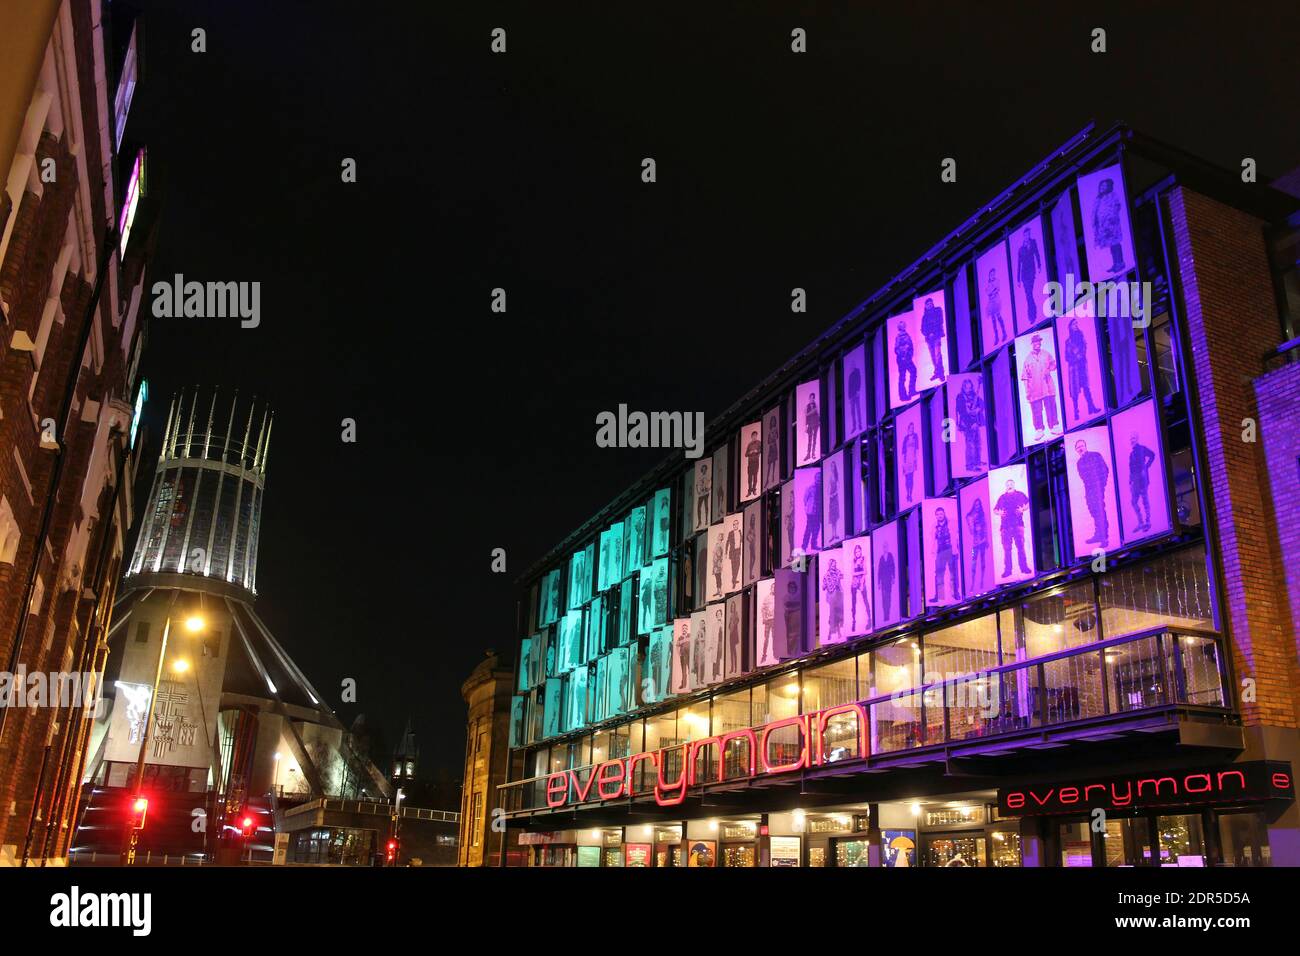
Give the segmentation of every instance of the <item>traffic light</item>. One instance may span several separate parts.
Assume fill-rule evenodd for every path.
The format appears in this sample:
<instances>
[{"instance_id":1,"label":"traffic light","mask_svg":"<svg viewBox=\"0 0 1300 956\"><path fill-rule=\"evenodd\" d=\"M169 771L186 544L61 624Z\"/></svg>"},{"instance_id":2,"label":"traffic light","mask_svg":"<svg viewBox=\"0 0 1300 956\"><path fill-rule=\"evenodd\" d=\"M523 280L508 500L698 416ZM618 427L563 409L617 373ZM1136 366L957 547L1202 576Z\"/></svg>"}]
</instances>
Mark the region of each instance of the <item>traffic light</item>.
<instances>
[{"instance_id":1,"label":"traffic light","mask_svg":"<svg viewBox=\"0 0 1300 956\"><path fill-rule=\"evenodd\" d=\"M245 813L240 820L240 831L244 838L248 838L252 836L255 828L255 820L251 814Z\"/></svg>"},{"instance_id":2,"label":"traffic light","mask_svg":"<svg viewBox=\"0 0 1300 956\"><path fill-rule=\"evenodd\" d=\"M389 864L395 863L399 848L399 841L396 839L390 839L387 844L386 862Z\"/></svg>"},{"instance_id":3,"label":"traffic light","mask_svg":"<svg viewBox=\"0 0 1300 956\"><path fill-rule=\"evenodd\" d=\"M147 798L140 796L133 800L130 807L130 821L131 829L136 830L142 830L145 826L146 817L149 803Z\"/></svg>"}]
</instances>

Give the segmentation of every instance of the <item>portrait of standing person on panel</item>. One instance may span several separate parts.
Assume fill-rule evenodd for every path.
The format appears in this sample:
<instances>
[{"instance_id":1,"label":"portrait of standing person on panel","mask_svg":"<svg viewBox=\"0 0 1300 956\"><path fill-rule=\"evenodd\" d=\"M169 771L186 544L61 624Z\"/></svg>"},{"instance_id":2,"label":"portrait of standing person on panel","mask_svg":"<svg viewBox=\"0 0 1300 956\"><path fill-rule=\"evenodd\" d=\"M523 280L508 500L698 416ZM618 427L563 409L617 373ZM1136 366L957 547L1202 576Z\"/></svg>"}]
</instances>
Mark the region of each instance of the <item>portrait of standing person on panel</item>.
<instances>
[{"instance_id":1,"label":"portrait of standing person on panel","mask_svg":"<svg viewBox=\"0 0 1300 956\"><path fill-rule=\"evenodd\" d=\"M778 487L782 478L780 449L781 445L781 410L779 406L768 411L763 418L763 437L764 441L763 468L764 475L763 491L770 491Z\"/></svg>"},{"instance_id":2,"label":"portrait of standing person on panel","mask_svg":"<svg viewBox=\"0 0 1300 956\"><path fill-rule=\"evenodd\" d=\"M1091 315L1091 305L1082 305L1057 319L1055 324L1063 358L1064 417L1068 427L1073 428L1095 418L1105 410L1105 397L1095 319Z\"/></svg>"},{"instance_id":3,"label":"portrait of standing person on panel","mask_svg":"<svg viewBox=\"0 0 1300 956\"><path fill-rule=\"evenodd\" d=\"M1043 443L1062 434L1063 428L1060 420L1058 367L1050 330L1046 332L1034 332L1015 340L1020 398L1022 430L1022 444L1027 447Z\"/></svg>"},{"instance_id":4,"label":"portrait of standing person on panel","mask_svg":"<svg viewBox=\"0 0 1300 956\"><path fill-rule=\"evenodd\" d=\"M867 384L865 358L865 347L860 344L845 353L842 361L844 417L844 432L846 438L853 438L867 428L866 412Z\"/></svg>"},{"instance_id":5,"label":"portrait of standing person on panel","mask_svg":"<svg viewBox=\"0 0 1300 956\"><path fill-rule=\"evenodd\" d=\"M948 385L948 416L955 431L951 453L952 473L957 479L983 474L987 469L987 419L982 375L978 373L963 373L951 375Z\"/></svg>"},{"instance_id":6,"label":"portrait of standing person on panel","mask_svg":"<svg viewBox=\"0 0 1300 956\"><path fill-rule=\"evenodd\" d=\"M841 550L849 585L845 597L847 608L847 622L846 633L851 637L870 633L872 626L872 614L871 610L873 597L872 581L871 541L869 534L846 541Z\"/></svg>"},{"instance_id":7,"label":"portrait of standing person on panel","mask_svg":"<svg viewBox=\"0 0 1300 956\"><path fill-rule=\"evenodd\" d=\"M796 391L797 432L796 437L796 465L806 465L817 461L821 458L822 419L820 403L820 380L815 380L799 385Z\"/></svg>"},{"instance_id":8,"label":"portrait of standing person on panel","mask_svg":"<svg viewBox=\"0 0 1300 956\"><path fill-rule=\"evenodd\" d=\"M894 521L875 529L871 534L873 563L876 590L875 625L878 629L890 626L901 619L899 576L900 572L898 522Z\"/></svg>"},{"instance_id":9,"label":"portrait of standing person on panel","mask_svg":"<svg viewBox=\"0 0 1300 956\"><path fill-rule=\"evenodd\" d=\"M1164 533L1172 529L1166 472L1156 402L1148 400L1114 415L1111 420L1111 428L1116 470L1116 491L1122 510L1123 539L1126 544Z\"/></svg>"},{"instance_id":10,"label":"portrait of standing person on panel","mask_svg":"<svg viewBox=\"0 0 1300 956\"><path fill-rule=\"evenodd\" d=\"M757 421L742 427L740 438L741 460L740 499L744 503L753 500L761 494L763 477L762 472L763 447L762 422Z\"/></svg>"},{"instance_id":11,"label":"portrait of standing person on panel","mask_svg":"<svg viewBox=\"0 0 1300 956\"><path fill-rule=\"evenodd\" d=\"M1016 283L1016 304L1017 331L1026 332L1048 319L1046 304L1048 298L1045 286L1048 279L1045 261L1045 248L1041 218L1035 216L1016 228L1009 237Z\"/></svg>"},{"instance_id":12,"label":"portrait of standing person on panel","mask_svg":"<svg viewBox=\"0 0 1300 956\"><path fill-rule=\"evenodd\" d=\"M1122 170L1119 163L1079 177L1077 183L1083 218L1083 227L1090 280L1094 283L1116 278L1134 268L1135 262Z\"/></svg>"},{"instance_id":13,"label":"portrait of standing person on panel","mask_svg":"<svg viewBox=\"0 0 1300 956\"><path fill-rule=\"evenodd\" d=\"M895 456L897 476L897 507L899 512L907 510L917 504L924 495L925 481L925 451L922 439L922 406L917 402L895 418Z\"/></svg>"},{"instance_id":14,"label":"portrait of standing person on panel","mask_svg":"<svg viewBox=\"0 0 1300 956\"><path fill-rule=\"evenodd\" d=\"M947 328L944 293L941 288L913 300L913 327L919 336L916 366L920 390L924 391L942 384L946 379L948 371L947 344Z\"/></svg>"},{"instance_id":15,"label":"portrait of standing person on panel","mask_svg":"<svg viewBox=\"0 0 1300 956\"><path fill-rule=\"evenodd\" d=\"M993 470L989 474L988 483L991 519L996 528L993 538L993 556L997 584L1013 583L1031 578L1035 573L1035 565L1026 466L1019 464Z\"/></svg>"},{"instance_id":16,"label":"portrait of standing person on panel","mask_svg":"<svg viewBox=\"0 0 1300 956\"><path fill-rule=\"evenodd\" d=\"M1104 551L1118 546L1120 542L1115 495L1114 469L1111 460L1109 428L1105 425L1070 432L1065 437L1065 443L1074 557L1089 557L1099 549Z\"/></svg>"},{"instance_id":17,"label":"portrait of standing person on panel","mask_svg":"<svg viewBox=\"0 0 1300 956\"><path fill-rule=\"evenodd\" d=\"M917 380L915 319L913 313L909 312L886 319L885 324L890 376L890 408L899 408L911 402L918 395Z\"/></svg>"},{"instance_id":18,"label":"portrait of standing person on panel","mask_svg":"<svg viewBox=\"0 0 1300 956\"><path fill-rule=\"evenodd\" d=\"M1013 311L1006 242L1000 242L979 257L976 264L977 302L980 312L980 325L983 350L982 354L986 356L1010 342L1014 332Z\"/></svg>"}]
</instances>

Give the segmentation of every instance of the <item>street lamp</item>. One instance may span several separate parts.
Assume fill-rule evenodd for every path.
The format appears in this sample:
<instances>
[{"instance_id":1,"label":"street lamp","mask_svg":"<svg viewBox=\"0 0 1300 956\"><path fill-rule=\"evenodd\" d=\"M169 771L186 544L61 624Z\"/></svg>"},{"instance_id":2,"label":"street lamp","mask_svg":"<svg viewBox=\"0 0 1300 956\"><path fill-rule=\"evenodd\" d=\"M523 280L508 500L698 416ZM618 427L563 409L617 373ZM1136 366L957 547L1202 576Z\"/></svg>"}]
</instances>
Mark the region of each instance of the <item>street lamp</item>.
<instances>
[{"instance_id":1,"label":"street lamp","mask_svg":"<svg viewBox=\"0 0 1300 956\"><path fill-rule=\"evenodd\" d=\"M169 610L164 627L156 670L145 718L133 787L133 805L146 799L142 791L148 743L152 727L157 695L165 660L172 618ZM140 831L129 816L123 847L121 863L125 866L133 864ZM184 626L192 635L204 630L206 623L201 615L191 614L184 620ZM183 659L175 662L174 667L183 672L189 665Z\"/></svg>"}]
</instances>

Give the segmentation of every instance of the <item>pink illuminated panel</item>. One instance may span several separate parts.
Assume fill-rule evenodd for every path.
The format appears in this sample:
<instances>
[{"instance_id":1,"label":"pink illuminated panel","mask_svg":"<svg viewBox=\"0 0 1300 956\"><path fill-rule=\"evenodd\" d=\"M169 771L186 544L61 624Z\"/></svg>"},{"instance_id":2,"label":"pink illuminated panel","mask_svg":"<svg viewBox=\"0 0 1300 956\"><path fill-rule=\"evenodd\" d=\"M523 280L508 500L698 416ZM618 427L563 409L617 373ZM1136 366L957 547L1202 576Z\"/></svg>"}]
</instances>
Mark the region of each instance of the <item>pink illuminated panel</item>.
<instances>
[{"instance_id":1,"label":"pink illuminated panel","mask_svg":"<svg viewBox=\"0 0 1300 956\"><path fill-rule=\"evenodd\" d=\"M918 504L925 492L925 447L923 439L921 403L916 403L898 415L896 419L895 444L895 456L897 484L897 511L901 513Z\"/></svg>"},{"instance_id":2,"label":"pink illuminated panel","mask_svg":"<svg viewBox=\"0 0 1300 956\"><path fill-rule=\"evenodd\" d=\"M947 408L952 440L950 460L953 478L965 478L983 474L988 469L988 414L984 396L983 376L978 373L963 373L950 376L947 392Z\"/></svg>"},{"instance_id":3,"label":"pink illuminated panel","mask_svg":"<svg viewBox=\"0 0 1300 956\"><path fill-rule=\"evenodd\" d=\"M818 615L819 619L818 646L824 647L842 643L847 639L845 624L845 598L849 583L845 570L842 550L838 547L825 550L819 554L817 562L818 572Z\"/></svg>"},{"instance_id":4,"label":"pink illuminated panel","mask_svg":"<svg viewBox=\"0 0 1300 956\"><path fill-rule=\"evenodd\" d=\"M726 592L730 580L727 565L726 551L727 531L726 525L721 524L709 526L707 533L708 544L705 597L708 602L721 599Z\"/></svg>"},{"instance_id":5,"label":"pink illuminated panel","mask_svg":"<svg viewBox=\"0 0 1300 956\"><path fill-rule=\"evenodd\" d=\"M775 625L774 632L777 658L787 660L803 655L806 641L806 627L804 607L804 587L809 575L791 570L783 569L778 571L775 577Z\"/></svg>"},{"instance_id":6,"label":"pink illuminated panel","mask_svg":"<svg viewBox=\"0 0 1300 956\"><path fill-rule=\"evenodd\" d=\"M756 501L746 506L743 515L744 536L743 541L743 582L746 587L754 584L763 572L764 527L762 502Z\"/></svg>"},{"instance_id":7,"label":"pink illuminated panel","mask_svg":"<svg viewBox=\"0 0 1300 956\"><path fill-rule=\"evenodd\" d=\"M1027 472L1026 465L1018 464L992 470L988 478L990 512L992 516L993 572L995 585L1000 585L1027 580L1035 575L1031 503L1028 493Z\"/></svg>"},{"instance_id":8,"label":"pink illuminated panel","mask_svg":"<svg viewBox=\"0 0 1300 956\"><path fill-rule=\"evenodd\" d=\"M1115 480L1108 425L1102 425L1066 433L1064 444L1070 500L1073 552L1075 557L1090 557L1096 549L1113 549L1121 543L1115 494Z\"/></svg>"},{"instance_id":9,"label":"pink illuminated panel","mask_svg":"<svg viewBox=\"0 0 1300 956\"><path fill-rule=\"evenodd\" d=\"M721 682L725 677L725 603L720 602L707 606L705 613L707 618L705 646L705 683L711 685Z\"/></svg>"},{"instance_id":10,"label":"pink illuminated panel","mask_svg":"<svg viewBox=\"0 0 1300 956\"><path fill-rule=\"evenodd\" d=\"M725 605L725 675L728 679L740 676L749 671L751 657L749 650L748 604L749 596L746 592L729 596Z\"/></svg>"},{"instance_id":11,"label":"pink illuminated panel","mask_svg":"<svg viewBox=\"0 0 1300 956\"><path fill-rule=\"evenodd\" d=\"M942 498L925 498L922 504L922 543L924 562L925 603L928 608L943 607L958 603L961 599L962 582L961 573L961 538L956 497Z\"/></svg>"},{"instance_id":12,"label":"pink illuminated panel","mask_svg":"<svg viewBox=\"0 0 1300 956\"><path fill-rule=\"evenodd\" d=\"M877 629L882 629L898 622L902 617L900 605L900 577L903 569L899 554L898 522L894 521L877 528L871 535L876 603L875 608L874 624Z\"/></svg>"},{"instance_id":13,"label":"pink illuminated panel","mask_svg":"<svg viewBox=\"0 0 1300 956\"><path fill-rule=\"evenodd\" d=\"M1059 374L1056 347L1051 329L1046 328L1020 337L1015 340L1022 445L1026 448L1049 441L1062 434L1064 429L1061 420Z\"/></svg>"},{"instance_id":14,"label":"pink illuminated panel","mask_svg":"<svg viewBox=\"0 0 1300 956\"><path fill-rule=\"evenodd\" d=\"M994 585L991 542L994 530L994 523L991 516L988 478L967 484L960 490L959 499L961 521L964 592L967 598L976 597L991 590Z\"/></svg>"},{"instance_id":15,"label":"pink illuminated panel","mask_svg":"<svg viewBox=\"0 0 1300 956\"><path fill-rule=\"evenodd\" d=\"M795 546L797 542L796 535L797 524L796 515L796 495L795 482L793 479L781 485L780 500L781 527L780 532L780 565L787 568L793 559Z\"/></svg>"},{"instance_id":16,"label":"pink illuminated panel","mask_svg":"<svg viewBox=\"0 0 1300 956\"><path fill-rule=\"evenodd\" d=\"M1163 464L1164 458L1155 402L1147 401L1114 415L1111 421L1112 442L1114 452L1116 493L1120 503L1124 544L1168 532L1171 527L1167 480Z\"/></svg>"},{"instance_id":17,"label":"pink illuminated panel","mask_svg":"<svg viewBox=\"0 0 1300 956\"><path fill-rule=\"evenodd\" d=\"M691 673L690 690L695 691L707 686L707 666L708 642L707 633L710 616L707 609L692 614L690 620L691 654Z\"/></svg>"},{"instance_id":18,"label":"pink illuminated panel","mask_svg":"<svg viewBox=\"0 0 1300 956\"><path fill-rule=\"evenodd\" d=\"M781 427L782 418L781 409L778 405L763 415L763 438L764 442L763 465L763 491L771 491L779 485L781 478Z\"/></svg>"},{"instance_id":19,"label":"pink illuminated panel","mask_svg":"<svg viewBox=\"0 0 1300 956\"><path fill-rule=\"evenodd\" d=\"M977 294L983 352L985 356L1012 340L1015 329L1010 277L1006 243L1000 242L979 257L976 264Z\"/></svg>"},{"instance_id":20,"label":"pink illuminated panel","mask_svg":"<svg viewBox=\"0 0 1300 956\"><path fill-rule=\"evenodd\" d=\"M1078 190L1082 214L1089 278L1093 282L1117 278L1135 267L1135 263L1122 168L1119 163L1078 178Z\"/></svg>"},{"instance_id":21,"label":"pink illuminated panel","mask_svg":"<svg viewBox=\"0 0 1300 956\"><path fill-rule=\"evenodd\" d=\"M849 493L847 478L848 455L842 450L827 457L822 465L823 517L823 544L829 546L841 542L846 534L846 516Z\"/></svg>"},{"instance_id":22,"label":"pink illuminated panel","mask_svg":"<svg viewBox=\"0 0 1300 956\"><path fill-rule=\"evenodd\" d=\"M777 653L776 630L777 607L775 597L775 581L771 577L758 581L755 591L757 607L755 645L755 662L757 667L765 667L777 663L780 659Z\"/></svg>"},{"instance_id":23,"label":"pink illuminated panel","mask_svg":"<svg viewBox=\"0 0 1300 956\"><path fill-rule=\"evenodd\" d=\"M872 619L871 608L873 599L872 580L871 539L868 534L845 542L841 549L843 560L842 567L846 576L847 583L845 591L845 633L851 637L866 635L872 630Z\"/></svg>"},{"instance_id":24,"label":"pink illuminated panel","mask_svg":"<svg viewBox=\"0 0 1300 956\"><path fill-rule=\"evenodd\" d=\"M821 456L822 428L822 416L820 404L820 382L815 380L799 385L796 390L796 402L797 424L795 459L797 465L806 465L818 461Z\"/></svg>"},{"instance_id":25,"label":"pink illuminated panel","mask_svg":"<svg viewBox=\"0 0 1300 956\"><path fill-rule=\"evenodd\" d=\"M706 529L710 523L710 511L712 492L712 458L704 457L695 464L695 478L694 483L695 493L693 526L697 531Z\"/></svg>"},{"instance_id":26,"label":"pink illuminated panel","mask_svg":"<svg viewBox=\"0 0 1300 956\"><path fill-rule=\"evenodd\" d=\"M899 408L914 400L919 394L918 370L917 363L919 350L924 347L918 336L914 314L909 312L894 316L885 320L887 359L889 371L889 390L890 408Z\"/></svg>"},{"instance_id":27,"label":"pink illuminated panel","mask_svg":"<svg viewBox=\"0 0 1300 956\"><path fill-rule=\"evenodd\" d=\"M743 540L744 532L742 514L736 513L727 516L723 525L725 531L724 558L724 589L727 594L732 594L742 587L743 558L744 552Z\"/></svg>"}]
</instances>

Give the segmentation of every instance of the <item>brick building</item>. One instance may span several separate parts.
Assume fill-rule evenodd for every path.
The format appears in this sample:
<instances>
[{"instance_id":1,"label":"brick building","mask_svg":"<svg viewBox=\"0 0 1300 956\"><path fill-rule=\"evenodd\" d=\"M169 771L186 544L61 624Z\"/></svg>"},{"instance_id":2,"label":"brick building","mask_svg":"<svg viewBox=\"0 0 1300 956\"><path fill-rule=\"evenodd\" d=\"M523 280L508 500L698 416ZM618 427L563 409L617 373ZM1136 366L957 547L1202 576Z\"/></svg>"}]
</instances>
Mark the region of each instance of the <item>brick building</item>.
<instances>
[{"instance_id":1,"label":"brick building","mask_svg":"<svg viewBox=\"0 0 1300 956\"><path fill-rule=\"evenodd\" d=\"M1300 757L1300 677L1296 625L1300 604L1300 336L1300 204L1292 175L1265 186L1120 126L1076 135L711 423L699 462L670 458L565 539L525 574L510 724L511 762L501 801L534 866L1300 866L1300 818L1292 775Z\"/></svg>"},{"instance_id":2,"label":"brick building","mask_svg":"<svg viewBox=\"0 0 1300 956\"><path fill-rule=\"evenodd\" d=\"M0 29L0 168L7 172L0 200L0 608L0 666L11 706L0 708L0 863L65 861L90 722L84 694L105 665L104 637L121 568L125 534L132 521L135 429L143 388L136 375L144 340L143 275L154 215L142 145L132 141L127 120L141 64L141 37L131 10L102 0L22 0L5 4ZM61 700L43 687L51 675L63 675L69 695Z\"/></svg>"},{"instance_id":3,"label":"brick building","mask_svg":"<svg viewBox=\"0 0 1300 956\"><path fill-rule=\"evenodd\" d=\"M462 686L461 692L468 708L466 753L461 800L459 866L475 867L500 864L502 834L494 831L492 810L500 804L496 801L497 788L506 781L508 750L508 728L513 672L493 651L489 651Z\"/></svg>"}]
</instances>

